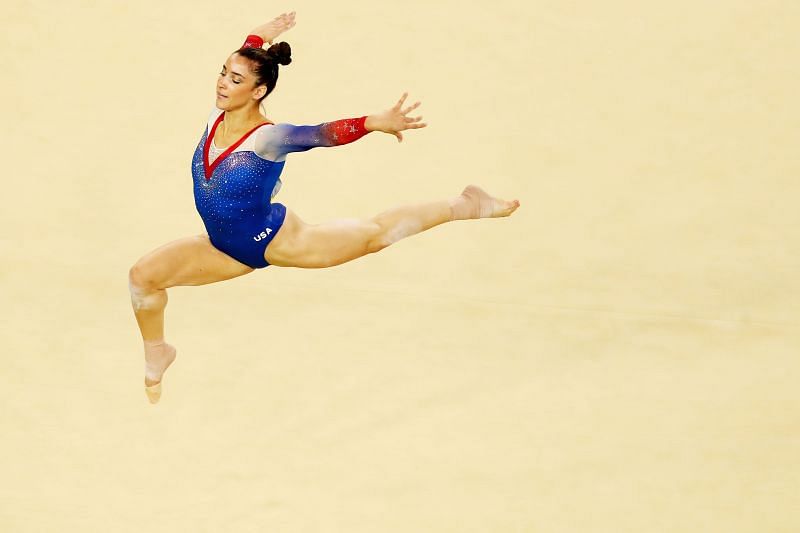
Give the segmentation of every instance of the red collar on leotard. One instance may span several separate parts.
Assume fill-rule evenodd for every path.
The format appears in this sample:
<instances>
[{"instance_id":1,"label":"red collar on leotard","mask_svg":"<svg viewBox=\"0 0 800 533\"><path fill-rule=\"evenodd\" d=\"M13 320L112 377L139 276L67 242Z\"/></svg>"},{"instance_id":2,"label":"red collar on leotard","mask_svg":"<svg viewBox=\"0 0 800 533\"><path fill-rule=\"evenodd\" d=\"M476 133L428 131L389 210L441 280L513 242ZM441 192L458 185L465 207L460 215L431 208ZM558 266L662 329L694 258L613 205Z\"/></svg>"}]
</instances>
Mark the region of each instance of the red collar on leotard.
<instances>
[{"instance_id":1,"label":"red collar on leotard","mask_svg":"<svg viewBox=\"0 0 800 533\"><path fill-rule=\"evenodd\" d=\"M225 113L223 111L217 118L206 140L203 153L204 153L204 161L205 179L208 181L219 163L231 153L252 133L257 129L265 124L273 124L268 121L256 126L243 135L240 139L230 146L214 160L213 164L208 164L208 159L210 147L213 137L218 125L224 120Z\"/></svg>"}]
</instances>

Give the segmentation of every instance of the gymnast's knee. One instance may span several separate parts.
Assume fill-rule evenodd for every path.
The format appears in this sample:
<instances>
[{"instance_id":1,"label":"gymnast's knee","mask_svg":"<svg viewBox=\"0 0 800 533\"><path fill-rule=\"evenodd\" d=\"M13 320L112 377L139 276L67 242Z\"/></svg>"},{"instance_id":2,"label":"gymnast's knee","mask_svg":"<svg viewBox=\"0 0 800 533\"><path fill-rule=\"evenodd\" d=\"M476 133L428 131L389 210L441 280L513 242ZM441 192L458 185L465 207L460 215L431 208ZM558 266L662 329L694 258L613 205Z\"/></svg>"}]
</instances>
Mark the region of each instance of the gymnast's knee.
<instances>
[{"instance_id":1,"label":"gymnast's knee","mask_svg":"<svg viewBox=\"0 0 800 533\"><path fill-rule=\"evenodd\" d=\"M367 254L371 254L376 253L384 249L392 243L382 237L375 237L377 238L371 239L367 242L366 251Z\"/></svg>"},{"instance_id":2,"label":"gymnast's knee","mask_svg":"<svg viewBox=\"0 0 800 533\"><path fill-rule=\"evenodd\" d=\"M143 266L138 263L129 269L128 282L132 306L137 311L143 309L154 309L166 305L166 291L156 286L151 277Z\"/></svg>"},{"instance_id":3,"label":"gymnast's knee","mask_svg":"<svg viewBox=\"0 0 800 533\"><path fill-rule=\"evenodd\" d=\"M154 281L151 275L149 275L148 270L143 264L141 260L140 260L129 269L128 278L129 284L145 290L150 289L150 290L159 288L154 286Z\"/></svg>"},{"instance_id":4,"label":"gymnast's knee","mask_svg":"<svg viewBox=\"0 0 800 533\"><path fill-rule=\"evenodd\" d=\"M373 228L370 229L370 233L366 242L366 253L369 254L376 253L386 248L394 242L391 238L386 228L383 227L379 224L375 223Z\"/></svg>"},{"instance_id":5,"label":"gymnast's knee","mask_svg":"<svg viewBox=\"0 0 800 533\"><path fill-rule=\"evenodd\" d=\"M384 223L375 221L375 230L368 240L368 253L375 253L389 246L402 239L420 232L423 228L417 220L400 220L389 223Z\"/></svg>"}]
</instances>

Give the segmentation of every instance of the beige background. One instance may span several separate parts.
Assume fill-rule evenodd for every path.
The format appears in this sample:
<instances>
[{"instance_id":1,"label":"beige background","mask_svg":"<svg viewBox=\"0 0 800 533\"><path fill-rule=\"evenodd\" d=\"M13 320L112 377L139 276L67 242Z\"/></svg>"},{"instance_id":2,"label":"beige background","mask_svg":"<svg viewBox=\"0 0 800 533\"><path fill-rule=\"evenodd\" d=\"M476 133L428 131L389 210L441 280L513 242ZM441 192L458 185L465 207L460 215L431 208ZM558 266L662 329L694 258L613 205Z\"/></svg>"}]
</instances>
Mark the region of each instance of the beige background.
<instances>
[{"instance_id":1,"label":"beige background","mask_svg":"<svg viewBox=\"0 0 800 533\"><path fill-rule=\"evenodd\" d=\"M4 379L0 388L0 530L12 532L72 531L155 532L792 532L800 530L800 393L800 313L799 107L800 3L788 1L637 1L351 2L105 2L53 0L5 3L2 26L3 192L0 226ZM305 124L366 114L391 106L404 89L420 100L429 128L408 134L404 144L374 133L356 144L290 156L279 198L310 222L371 214L400 203L450 197L471 181L523 205L511 219L443 225L367 258L327 271L269 268L219 285L170 289L166 336L178 349L178 358L165 377L162 402L152 407L144 396L142 346L128 299L127 270L142 254L170 240L203 231L192 197L190 159L213 104L218 68L254 26L293 8L299 23L287 36L295 56L267 103L270 119Z\"/></svg>"}]
</instances>

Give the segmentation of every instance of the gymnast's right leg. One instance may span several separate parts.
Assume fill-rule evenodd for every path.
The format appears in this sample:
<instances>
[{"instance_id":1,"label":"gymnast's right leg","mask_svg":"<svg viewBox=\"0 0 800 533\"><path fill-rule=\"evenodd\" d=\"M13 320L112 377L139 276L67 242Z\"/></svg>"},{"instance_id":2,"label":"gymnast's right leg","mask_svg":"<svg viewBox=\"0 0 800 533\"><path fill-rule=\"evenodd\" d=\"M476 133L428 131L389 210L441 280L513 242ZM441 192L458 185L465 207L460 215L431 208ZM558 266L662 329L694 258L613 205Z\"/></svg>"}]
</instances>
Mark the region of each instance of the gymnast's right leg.
<instances>
[{"instance_id":1,"label":"gymnast's right leg","mask_svg":"<svg viewBox=\"0 0 800 533\"><path fill-rule=\"evenodd\" d=\"M409 205L393 208L366 220L344 219L317 225L306 224L298 216L288 209L282 226L266 249L265 258L268 263L278 266L308 268L321 268L334 266L379 251L403 238L416 234L441 224L457 220L505 217L511 215L519 206L518 200L506 201L493 197L478 187L470 185L457 197L445 200Z\"/></svg>"},{"instance_id":2,"label":"gymnast's right leg","mask_svg":"<svg viewBox=\"0 0 800 533\"><path fill-rule=\"evenodd\" d=\"M177 356L175 348L164 341L164 310L167 303L167 288L175 286L191 286L207 284L232 278L252 272L254 269L239 262L215 248L205 234L175 240L163 245L150 252L138 260L129 270L129 286L133 310L143 339L145 355L145 386L151 403L157 402L160 395L160 384L163 374Z\"/></svg>"}]
</instances>

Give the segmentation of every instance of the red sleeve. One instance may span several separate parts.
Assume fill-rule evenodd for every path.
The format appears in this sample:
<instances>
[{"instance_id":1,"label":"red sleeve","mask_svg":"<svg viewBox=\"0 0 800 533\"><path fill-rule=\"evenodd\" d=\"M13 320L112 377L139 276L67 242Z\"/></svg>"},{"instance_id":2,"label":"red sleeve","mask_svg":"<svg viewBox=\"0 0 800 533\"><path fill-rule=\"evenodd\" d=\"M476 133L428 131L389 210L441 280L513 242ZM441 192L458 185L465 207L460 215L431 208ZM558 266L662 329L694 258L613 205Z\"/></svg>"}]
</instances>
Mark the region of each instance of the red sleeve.
<instances>
[{"instance_id":1,"label":"red sleeve","mask_svg":"<svg viewBox=\"0 0 800 533\"><path fill-rule=\"evenodd\" d=\"M350 143L361 138L369 132L365 128L364 124L366 120L366 115L359 118L346 119L330 122L322 126L322 135L331 141L333 145L338 145Z\"/></svg>"}]
</instances>

